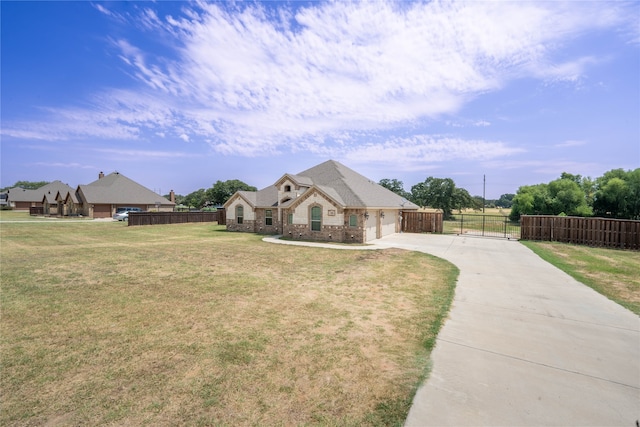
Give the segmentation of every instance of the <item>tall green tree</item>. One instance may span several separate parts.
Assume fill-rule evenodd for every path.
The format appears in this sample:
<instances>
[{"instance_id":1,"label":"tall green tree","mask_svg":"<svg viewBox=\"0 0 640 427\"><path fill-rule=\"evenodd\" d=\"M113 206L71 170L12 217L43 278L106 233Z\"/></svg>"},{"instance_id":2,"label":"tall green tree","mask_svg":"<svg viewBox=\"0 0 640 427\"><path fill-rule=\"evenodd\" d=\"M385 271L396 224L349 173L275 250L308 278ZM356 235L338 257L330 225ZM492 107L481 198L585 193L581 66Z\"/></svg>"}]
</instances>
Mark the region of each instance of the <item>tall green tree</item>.
<instances>
[{"instance_id":1,"label":"tall green tree","mask_svg":"<svg viewBox=\"0 0 640 427\"><path fill-rule=\"evenodd\" d=\"M13 186L5 188L4 190L12 188L34 189L37 189L44 186L45 185L49 184L51 182L45 181L38 181L34 182L28 181L17 181Z\"/></svg>"},{"instance_id":2,"label":"tall green tree","mask_svg":"<svg viewBox=\"0 0 640 427\"><path fill-rule=\"evenodd\" d=\"M517 192L513 199L512 209L510 215L510 220L519 220L521 215L546 214L550 212L550 204L549 193L547 189L547 184L538 184L536 185L521 186Z\"/></svg>"},{"instance_id":3,"label":"tall green tree","mask_svg":"<svg viewBox=\"0 0 640 427\"><path fill-rule=\"evenodd\" d=\"M205 206L206 200L206 194L205 189L201 188L201 189L195 191L185 196L182 203L186 205L190 208L194 208L199 209Z\"/></svg>"},{"instance_id":4,"label":"tall green tree","mask_svg":"<svg viewBox=\"0 0 640 427\"><path fill-rule=\"evenodd\" d=\"M497 206L505 208L509 208L512 207L513 201L514 196L515 198L515 194L509 193L505 194L502 194L496 203Z\"/></svg>"},{"instance_id":5,"label":"tall green tree","mask_svg":"<svg viewBox=\"0 0 640 427\"><path fill-rule=\"evenodd\" d=\"M404 190L404 186L403 182L397 179L385 179L380 180L378 184L399 195L404 198L409 199L411 195Z\"/></svg>"},{"instance_id":6,"label":"tall green tree","mask_svg":"<svg viewBox=\"0 0 640 427\"><path fill-rule=\"evenodd\" d=\"M449 219L452 215L452 210L460 206L465 206L468 201L472 202L468 192L456 188L454 181L450 178L440 178L428 177L425 181L412 186L411 191L411 201L416 204L423 207L429 206L442 211L444 219Z\"/></svg>"},{"instance_id":7,"label":"tall green tree","mask_svg":"<svg viewBox=\"0 0 640 427\"><path fill-rule=\"evenodd\" d=\"M207 202L214 205L223 204L234 194L238 191L257 191L257 188L249 185L239 180L235 179L233 180L222 181L218 180L211 188L207 190L206 195Z\"/></svg>"},{"instance_id":8,"label":"tall green tree","mask_svg":"<svg viewBox=\"0 0 640 427\"><path fill-rule=\"evenodd\" d=\"M477 199L473 198L467 190L459 187L455 187L453 192L452 199L452 207L458 210L459 212L463 209L469 208L480 209L482 208L482 197L478 203Z\"/></svg>"},{"instance_id":9,"label":"tall green tree","mask_svg":"<svg viewBox=\"0 0 640 427\"><path fill-rule=\"evenodd\" d=\"M547 187L549 194L549 213L555 215L561 214L579 216L591 216L593 212L591 207L587 205L586 195L580 185L582 178L577 174L577 180L566 178L561 178L550 182Z\"/></svg>"},{"instance_id":10,"label":"tall green tree","mask_svg":"<svg viewBox=\"0 0 640 427\"><path fill-rule=\"evenodd\" d=\"M640 168L633 170L625 171L622 169L616 169L608 171L601 177L596 180L596 190L594 196L593 206L595 214L599 216L632 219L640 219Z\"/></svg>"}]
</instances>

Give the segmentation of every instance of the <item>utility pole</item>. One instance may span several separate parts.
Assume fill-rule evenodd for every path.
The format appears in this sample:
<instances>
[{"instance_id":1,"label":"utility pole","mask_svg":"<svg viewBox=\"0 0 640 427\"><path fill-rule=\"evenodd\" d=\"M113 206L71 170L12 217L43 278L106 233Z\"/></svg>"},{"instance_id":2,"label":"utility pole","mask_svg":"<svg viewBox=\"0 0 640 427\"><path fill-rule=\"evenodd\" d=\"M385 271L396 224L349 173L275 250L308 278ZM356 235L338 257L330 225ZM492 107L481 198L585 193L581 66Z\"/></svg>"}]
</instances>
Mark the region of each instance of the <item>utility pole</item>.
<instances>
[{"instance_id":1,"label":"utility pole","mask_svg":"<svg viewBox=\"0 0 640 427\"><path fill-rule=\"evenodd\" d=\"M485 211L486 200L485 198L486 182L486 176L487 175L483 174L483 205L482 210L484 215Z\"/></svg>"}]
</instances>

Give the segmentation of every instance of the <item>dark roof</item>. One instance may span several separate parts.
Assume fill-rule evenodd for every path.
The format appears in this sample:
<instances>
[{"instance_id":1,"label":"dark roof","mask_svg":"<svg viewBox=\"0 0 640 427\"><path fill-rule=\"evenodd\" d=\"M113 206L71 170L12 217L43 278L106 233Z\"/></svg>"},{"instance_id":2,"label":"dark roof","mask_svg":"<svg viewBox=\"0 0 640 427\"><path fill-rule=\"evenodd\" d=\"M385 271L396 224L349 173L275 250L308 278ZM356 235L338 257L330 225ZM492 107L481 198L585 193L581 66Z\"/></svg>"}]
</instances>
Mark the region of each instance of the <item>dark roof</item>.
<instances>
[{"instance_id":1,"label":"dark roof","mask_svg":"<svg viewBox=\"0 0 640 427\"><path fill-rule=\"evenodd\" d=\"M68 185L56 180L39 188L34 190L28 189L23 189L19 187L13 188L8 191L8 197L11 202L42 202L46 194L50 200L55 199L57 193L66 194L66 192L74 192L74 189Z\"/></svg>"},{"instance_id":2,"label":"dark roof","mask_svg":"<svg viewBox=\"0 0 640 427\"><path fill-rule=\"evenodd\" d=\"M82 193L87 203L100 204L138 204L153 205L160 201L162 205L176 205L174 203L119 173L120 172L114 172L86 185L80 185L78 188Z\"/></svg>"}]
</instances>

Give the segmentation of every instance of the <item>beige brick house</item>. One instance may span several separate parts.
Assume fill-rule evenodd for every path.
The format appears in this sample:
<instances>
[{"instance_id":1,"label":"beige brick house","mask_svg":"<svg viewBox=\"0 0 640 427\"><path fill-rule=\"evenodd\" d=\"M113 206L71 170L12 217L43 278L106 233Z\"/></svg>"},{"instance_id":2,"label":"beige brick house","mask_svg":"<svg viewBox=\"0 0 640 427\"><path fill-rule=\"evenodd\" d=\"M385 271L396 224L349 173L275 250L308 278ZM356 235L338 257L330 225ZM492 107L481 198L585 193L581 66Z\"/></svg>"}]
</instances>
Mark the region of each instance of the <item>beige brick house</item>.
<instances>
[{"instance_id":1,"label":"beige brick house","mask_svg":"<svg viewBox=\"0 0 640 427\"><path fill-rule=\"evenodd\" d=\"M272 185L256 192L238 191L225 204L227 229L231 231L253 232L287 236L293 239L362 243L400 231L402 211L417 210L418 206L352 170L336 161L330 160L297 174L285 174Z\"/></svg>"},{"instance_id":2,"label":"beige brick house","mask_svg":"<svg viewBox=\"0 0 640 427\"><path fill-rule=\"evenodd\" d=\"M47 214L50 211L55 214L57 209L57 205L55 199L58 193L65 194L70 191L74 191L72 187L57 180L35 190L19 188L13 188L7 191L8 204L13 210L20 211L28 211L33 207L44 207Z\"/></svg>"}]
</instances>

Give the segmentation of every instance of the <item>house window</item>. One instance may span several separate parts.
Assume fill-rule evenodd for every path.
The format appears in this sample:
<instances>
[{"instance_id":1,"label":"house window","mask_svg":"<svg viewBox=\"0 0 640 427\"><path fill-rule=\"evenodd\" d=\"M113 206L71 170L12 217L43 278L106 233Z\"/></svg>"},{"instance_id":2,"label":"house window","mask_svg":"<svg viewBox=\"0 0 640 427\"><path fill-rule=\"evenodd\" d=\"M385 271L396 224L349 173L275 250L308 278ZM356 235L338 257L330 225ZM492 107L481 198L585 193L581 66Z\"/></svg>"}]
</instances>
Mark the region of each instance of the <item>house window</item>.
<instances>
[{"instance_id":1,"label":"house window","mask_svg":"<svg viewBox=\"0 0 640 427\"><path fill-rule=\"evenodd\" d=\"M293 213L289 213L288 216L288 223L289 225L293 224Z\"/></svg>"},{"instance_id":2,"label":"house window","mask_svg":"<svg viewBox=\"0 0 640 427\"><path fill-rule=\"evenodd\" d=\"M289 185L285 185L284 190L286 192L290 192L291 190L291 186Z\"/></svg>"},{"instance_id":3,"label":"house window","mask_svg":"<svg viewBox=\"0 0 640 427\"><path fill-rule=\"evenodd\" d=\"M266 210L265 213L265 225L269 225L268 226L272 225L272 210Z\"/></svg>"},{"instance_id":4,"label":"house window","mask_svg":"<svg viewBox=\"0 0 640 427\"><path fill-rule=\"evenodd\" d=\"M350 215L349 220L349 226L352 227L357 227L357 215Z\"/></svg>"},{"instance_id":5,"label":"house window","mask_svg":"<svg viewBox=\"0 0 640 427\"><path fill-rule=\"evenodd\" d=\"M322 214L322 210L320 206L315 206L311 208L311 230L314 231L321 231Z\"/></svg>"},{"instance_id":6,"label":"house window","mask_svg":"<svg viewBox=\"0 0 640 427\"><path fill-rule=\"evenodd\" d=\"M236 208L236 220L238 224L243 224L243 207L242 205L238 205Z\"/></svg>"}]
</instances>

